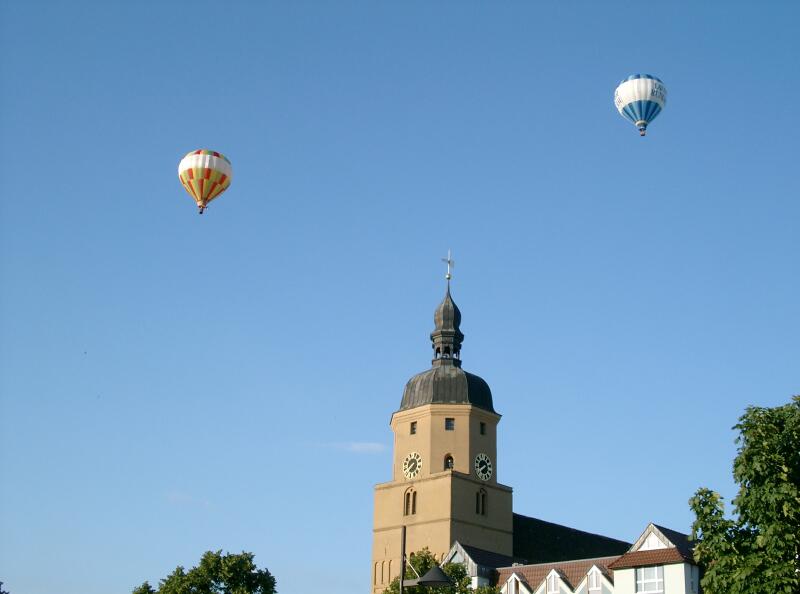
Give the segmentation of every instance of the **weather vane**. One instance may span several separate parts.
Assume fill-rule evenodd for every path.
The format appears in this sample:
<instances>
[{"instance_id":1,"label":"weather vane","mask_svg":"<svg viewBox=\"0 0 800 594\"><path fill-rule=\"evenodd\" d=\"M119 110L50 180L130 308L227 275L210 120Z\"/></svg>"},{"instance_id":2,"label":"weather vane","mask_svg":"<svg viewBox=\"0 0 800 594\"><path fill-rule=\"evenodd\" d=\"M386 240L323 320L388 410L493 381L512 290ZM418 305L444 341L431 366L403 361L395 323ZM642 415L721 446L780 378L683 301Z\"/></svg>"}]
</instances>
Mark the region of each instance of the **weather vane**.
<instances>
[{"instance_id":1,"label":"weather vane","mask_svg":"<svg viewBox=\"0 0 800 594\"><path fill-rule=\"evenodd\" d=\"M451 269L454 265L454 261L451 257L451 252L448 248L447 258L440 259L447 264L447 268L446 279L449 282L452 277Z\"/></svg>"}]
</instances>

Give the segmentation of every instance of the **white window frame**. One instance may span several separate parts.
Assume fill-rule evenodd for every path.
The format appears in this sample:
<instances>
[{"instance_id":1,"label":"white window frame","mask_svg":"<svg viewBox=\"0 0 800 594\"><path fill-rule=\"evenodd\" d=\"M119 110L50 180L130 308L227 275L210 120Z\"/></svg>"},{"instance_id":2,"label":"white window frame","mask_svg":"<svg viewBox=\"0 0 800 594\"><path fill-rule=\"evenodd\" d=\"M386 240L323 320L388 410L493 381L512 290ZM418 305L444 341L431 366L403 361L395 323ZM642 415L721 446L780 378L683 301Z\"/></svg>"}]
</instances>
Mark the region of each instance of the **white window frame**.
<instances>
[{"instance_id":1,"label":"white window frame","mask_svg":"<svg viewBox=\"0 0 800 594\"><path fill-rule=\"evenodd\" d=\"M553 572L547 576L546 594L559 594L560 590L559 585L560 577L554 572Z\"/></svg>"},{"instance_id":2,"label":"white window frame","mask_svg":"<svg viewBox=\"0 0 800 594\"><path fill-rule=\"evenodd\" d=\"M647 567L639 567L635 568L635 593L660 594L664 593L664 566L649 566ZM649 569L654 569L656 574L656 578L644 578L644 572Z\"/></svg>"}]
</instances>

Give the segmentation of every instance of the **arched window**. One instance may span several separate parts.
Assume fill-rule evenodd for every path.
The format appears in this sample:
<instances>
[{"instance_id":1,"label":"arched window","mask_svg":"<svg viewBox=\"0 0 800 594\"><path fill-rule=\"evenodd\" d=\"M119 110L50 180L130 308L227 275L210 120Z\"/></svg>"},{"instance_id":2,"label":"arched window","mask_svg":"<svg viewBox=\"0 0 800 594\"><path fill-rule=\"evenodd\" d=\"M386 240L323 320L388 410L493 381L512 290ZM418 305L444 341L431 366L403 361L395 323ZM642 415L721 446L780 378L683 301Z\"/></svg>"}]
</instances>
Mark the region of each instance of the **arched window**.
<instances>
[{"instance_id":1,"label":"arched window","mask_svg":"<svg viewBox=\"0 0 800 594\"><path fill-rule=\"evenodd\" d=\"M439 348L437 347L435 350L435 359L439 359L441 355L441 352Z\"/></svg>"},{"instance_id":2,"label":"arched window","mask_svg":"<svg viewBox=\"0 0 800 594\"><path fill-rule=\"evenodd\" d=\"M404 515L416 515L417 495L416 490L412 488L406 490L404 497Z\"/></svg>"},{"instance_id":3,"label":"arched window","mask_svg":"<svg viewBox=\"0 0 800 594\"><path fill-rule=\"evenodd\" d=\"M452 470L454 467L454 460L452 455L448 454L447 454L444 459L444 470Z\"/></svg>"},{"instance_id":4,"label":"arched window","mask_svg":"<svg viewBox=\"0 0 800 594\"><path fill-rule=\"evenodd\" d=\"M445 346L444 351L444 358L450 358L450 348L449 346Z\"/></svg>"},{"instance_id":5,"label":"arched window","mask_svg":"<svg viewBox=\"0 0 800 594\"><path fill-rule=\"evenodd\" d=\"M481 489L476 492L476 514L485 516L487 513L487 493L485 489Z\"/></svg>"}]
</instances>

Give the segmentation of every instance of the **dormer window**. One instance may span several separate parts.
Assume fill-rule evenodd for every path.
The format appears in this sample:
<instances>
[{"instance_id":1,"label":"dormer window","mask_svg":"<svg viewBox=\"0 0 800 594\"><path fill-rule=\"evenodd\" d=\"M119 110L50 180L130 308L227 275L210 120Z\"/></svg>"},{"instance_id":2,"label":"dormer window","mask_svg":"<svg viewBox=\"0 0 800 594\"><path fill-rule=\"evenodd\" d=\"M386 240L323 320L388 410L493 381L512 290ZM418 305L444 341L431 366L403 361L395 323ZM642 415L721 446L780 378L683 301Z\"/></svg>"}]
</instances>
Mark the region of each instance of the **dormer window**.
<instances>
[{"instance_id":1,"label":"dormer window","mask_svg":"<svg viewBox=\"0 0 800 594\"><path fill-rule=\"evenodd\" d=\"M547 579L547 588L546 590L547 594L559 594L559 576L555 573L551 573Z\"/></svg>"},{"instance_id":2,"label":"dormer window","mask_svg":"<svg viewBox=\"0 0 800 594\"><path fill-rule=\"evenodd\" d=\"M600 592L601 588L601 580L600 573L595 567L588 575L588 592Z\"/></svg>"}]
</instances>

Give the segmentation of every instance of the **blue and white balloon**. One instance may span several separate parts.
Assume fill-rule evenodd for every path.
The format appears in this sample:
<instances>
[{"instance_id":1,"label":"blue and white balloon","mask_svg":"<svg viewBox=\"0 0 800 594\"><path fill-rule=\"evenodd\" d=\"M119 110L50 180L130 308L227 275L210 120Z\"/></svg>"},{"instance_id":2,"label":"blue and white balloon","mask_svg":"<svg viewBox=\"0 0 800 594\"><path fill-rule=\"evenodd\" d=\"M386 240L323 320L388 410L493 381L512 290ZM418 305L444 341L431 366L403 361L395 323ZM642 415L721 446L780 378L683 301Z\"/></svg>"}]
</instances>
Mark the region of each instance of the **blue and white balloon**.
<instances>
[{"instance_id":1,"label":"blue and white balloon","mask_svg":"<svg viewBox=\"0 0 800 594\"><path fill-rule=\"evenodd\" d=\"M646 74L634 74L623 80L615 90L614 98L615 104L620 114L638 127L641 136L645 136L648 124L662 111L666 103L667 89L661 80L656 77Z\"/></svg>"}]
</instances>

